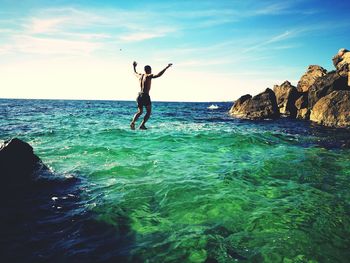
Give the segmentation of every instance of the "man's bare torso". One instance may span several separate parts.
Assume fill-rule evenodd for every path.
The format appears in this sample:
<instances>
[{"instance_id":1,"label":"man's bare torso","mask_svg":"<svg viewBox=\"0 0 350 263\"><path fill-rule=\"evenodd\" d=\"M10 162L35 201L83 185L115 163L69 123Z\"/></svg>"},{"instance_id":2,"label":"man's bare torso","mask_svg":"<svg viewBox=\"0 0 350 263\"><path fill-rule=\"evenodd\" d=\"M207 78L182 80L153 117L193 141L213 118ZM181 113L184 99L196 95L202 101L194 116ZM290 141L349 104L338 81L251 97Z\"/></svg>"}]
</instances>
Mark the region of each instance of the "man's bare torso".
<instances>
[{"instance_id":1,"label":"man's bare torso","mask_svg":"<svg viewBox=\"0 0 350 263\"><path fill-rule=\"evenodd\" d=\"M151 81L153 76L151 75L153 74L142 74L140 78L140 82L141 92L148 94L149 94L149 92L151 88Z\"/></svg>"}]
</instances>

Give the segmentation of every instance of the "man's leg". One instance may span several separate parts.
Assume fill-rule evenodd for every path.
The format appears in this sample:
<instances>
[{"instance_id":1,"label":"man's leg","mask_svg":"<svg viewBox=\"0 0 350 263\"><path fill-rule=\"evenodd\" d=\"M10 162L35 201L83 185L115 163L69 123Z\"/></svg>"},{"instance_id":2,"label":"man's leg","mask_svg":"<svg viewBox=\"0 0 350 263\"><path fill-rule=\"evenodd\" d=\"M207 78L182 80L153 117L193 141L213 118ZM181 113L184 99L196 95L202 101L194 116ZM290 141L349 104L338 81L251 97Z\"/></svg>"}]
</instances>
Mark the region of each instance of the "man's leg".
<instances>
[{"instance_id":1,"label":"man's leg","mask_svg":"<svg viewBox=\"0 0 350 263\"><path fill-rule=\"evenodd\" d=\"M138 111L134 116L132 121L130 125L131 129L133 129L134 131L135 127L135 123L140 116L143 112L143 106L139 105L138 106Z\"/></svg>"},{"instance_id":2,"label":"man's leg","mask_svg":"<svg viewBox=\"0 0 350 263\"><path fill-rule=\"evenodd\" d=\"M139 128L142 129L147 129L145 126L145 124L148 120L151 114L151 104L146 106L146 111L147 111L145 116Z\"/></svg>"}]
</instances>

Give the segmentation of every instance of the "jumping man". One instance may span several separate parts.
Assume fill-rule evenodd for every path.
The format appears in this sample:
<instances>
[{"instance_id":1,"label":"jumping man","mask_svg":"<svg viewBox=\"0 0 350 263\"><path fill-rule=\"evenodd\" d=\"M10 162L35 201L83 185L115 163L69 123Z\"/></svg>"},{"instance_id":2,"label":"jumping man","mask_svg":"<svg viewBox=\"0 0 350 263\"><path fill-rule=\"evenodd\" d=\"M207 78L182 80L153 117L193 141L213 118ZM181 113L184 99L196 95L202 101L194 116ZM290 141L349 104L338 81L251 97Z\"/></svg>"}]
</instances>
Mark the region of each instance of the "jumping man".
<instances>
[{"instance_id":1,"label":"jumping man","mask_svg":"<svg viewBox=\"0 0 350 263\"><path fill-rule=\"evenodd\" d=\"M151 100L149 94L151 87L151 81L153 78L157 78L163 75L163 74L168 68L172 66L172 64L170 64L157 74L156 75L152 74L152 70L150 66L148 65L144 67L145 73L143 74L137 72L136 69L137 63L133 61L133 65L135 76L139 78L141 90L138 95L137 99L138 111L134 116L132 121L130 124L131 129L135 130L135 123L140 116L143 112L143 108L145 105L147 111L141 124L139 128L140 129L147 129L145 125L151 114Z\"/></svg>"}]
</instances>

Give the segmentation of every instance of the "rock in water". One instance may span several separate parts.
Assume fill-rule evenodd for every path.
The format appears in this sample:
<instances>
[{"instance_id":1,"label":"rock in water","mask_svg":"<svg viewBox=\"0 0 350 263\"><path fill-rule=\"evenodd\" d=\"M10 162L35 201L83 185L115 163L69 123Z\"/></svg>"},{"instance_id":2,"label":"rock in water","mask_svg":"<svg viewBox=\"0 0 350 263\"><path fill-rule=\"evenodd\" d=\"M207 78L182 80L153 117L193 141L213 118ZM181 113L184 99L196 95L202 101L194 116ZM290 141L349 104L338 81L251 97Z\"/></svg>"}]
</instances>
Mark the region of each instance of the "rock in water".
<instances>
[{"instance_id":1,"label":"rock in water","mask_svg":"<svg viewBox=\"0 0 350 263\"><path fill-rule=\"evenodd\" d=\"M245 95L239 98L234 104L231 108L229 112L232 116L244 119L250 119L254 120L261 119L274 119L279 117L279 112L278 108L275 94L272 90L268 88L263 92L253 97L250 95Z\"/></svg>"},{"instance_id":2,"label":"rock in water","mask_svg":"<svg viewBox=\"0 0 350 263\"><path fill-rule=\"evenodd\" d=\"M334 127L350 127L350 91L341 90L343 91L334 91L326 96L321 98L314 106L311 111L310 120L317 123L325 126Z\"/></svg>"},{"instance_id":3,"label":"rock in water","mask_svg":"<svg viewBox=\"0 0 350 263\"><path fill-rule=\"evenodd\" d=\"M295 105L295 102L297 98L298 94L296 87L292 86L290 82L286 81L280 85L275 85L273 89L273 90L275 94L279 111L282 115L289 116L295 118L297 114L297 109Z\"/></svg>"},{"instance_id":4,"label":"rock in water","mask_svg":"<svg viewBox=\"0 0 350 263\"><path fill-rule=\"evenodd\" d=\"M311 110L318 100L334 91L339 90L349 90L348 84L347 83L348 81L347 76L341 76L338 72L334 71L332 71L317 79L314 84L309 90L308 95L308 106Z\"/></svg>"},{"instance_id":5,"label":"rock in water","mask_svg":"<svg viewBox=\"0 0 350 263\"><path fill-rule=\"evenodd\" d=\"M318 78L323 76L328 72L323 67L316 65L310 65L307 70L307 72L303 75L299 81L297 86L297 90L300 92L307 92L310 88L315 82Z\"/></svg>"},{"instance_id":6,"label":"rock in water","mask_svg":"<svg viewBox=\"0 0 350 263\"><path fill-rule=\"evenodd\" d=\"M15 138L5 142L0 148L0 166L2 178L2 185L4 186L25 185L27 182L31 182L34 178L34 172L40 170L49 170L42 162L33 152L33 148L27 143L19 139Z\"/></svg>"}]
</instances>

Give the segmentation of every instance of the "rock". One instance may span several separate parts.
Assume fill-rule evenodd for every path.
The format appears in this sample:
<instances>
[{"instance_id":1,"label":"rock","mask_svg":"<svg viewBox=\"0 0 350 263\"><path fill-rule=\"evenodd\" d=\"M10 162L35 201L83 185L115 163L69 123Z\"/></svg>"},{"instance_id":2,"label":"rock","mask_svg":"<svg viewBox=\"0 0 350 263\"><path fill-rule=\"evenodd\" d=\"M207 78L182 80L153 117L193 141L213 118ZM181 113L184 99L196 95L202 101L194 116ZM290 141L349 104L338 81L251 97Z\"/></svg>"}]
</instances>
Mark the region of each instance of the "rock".
<instances>
[{"instance_id":1,"label":"rock","mask_svg":"<svg viewBox=\"0 0 350 263\"><path fill-rule=\"evenodd\" d=\"M295 102L295 106L298 110L300 109L307 108L308 104L308 93L306 92L302 92L304 93L299 93L299 95L296 101Z\"/></svg>"},{"instance_id":2,"label":"rock","mask_svg":"<svg viewBox=\"0 0 350 263\"><path fill-rule=\"evenodd\" d=\"M254 120L259 119L274 119L279 117L279 112L278 108L275 94L272 90L268 88L263 92L253 97L251 95L247 95L243 96L237 100L231 108L229 112L232 116L245 119L250 119Z\"/></svg>"},{"instance_id":3,"label":"rock","mask_svg":"<svg viewBox=\"0 0 350 263\"><path fill-rule=\"evenodd\" d=\"M342 91L334 91L326 96L323 97L319 100L317 102L311 110L310 119L312 121L325 126L336 127L350 127L350 91L340 90Z\"/></svg>"},{"instance_id":4,"label":"rock","mask_svg":"<svg viewBox=\"0 0 350 263\"><path fill-rule=\"evenodd\" d=\"M310 65L307 70L307 72L303 75L299 81L297 86L297 90L300 92L307 92L314 83L318 78L324 76L327 72L327 70L326 70L320 66L316 65Z\"/></svg>"},{"instance_id":5,"label":"rock","mask_svg":"<svg viewBox=\"0 0 350 263\"><path fill-rule=\"evenodd\" d=\"M28 182L31 182L35 176L35 172L39 170L44 171L42 170L48 171L49 170L42 162L33 152L33 148L27 143L19 139L15 138L5 142L0 148L0 166L2 178L2 186L24 185Z\"/></svg>"},{"instance_id":6,"label":"rock","mask_svg":"<svg viewBox=\"0 0 350 263\"><path fill-rule=\"evenodd\" d=\"M333 58L333 65L336 67L338 74L342 76L347 78L348 82L347 84L350 88L350 53L348 49L343 48L338 51L338 52Z\"/></svg>"},{"instance_id":7,"label":"rock","mask_svg":"<svg viewBox=\"0 0 350 263\"><path fill-rule=\"evenodd\" d=\"M235 105L236 107L240 107L244 102L252 98L253 97L249 94L247 94L242 96L237 100L235 101Z\"/></svg>"},{"instance_id":8,"label":"rock","mask_svg":"<svg viewBox=\"0 0 350 263\"><path fill-rule=\"evenodd\" d=\"M327 73L327 74L323 76L318 78L309 90L308 93L308 106L311 110L318 100L334 91L339 90L349 90L348 83L347 85L348 79L346 76L341 76L338 72L334 71L332 71Z\"/></svg>"},{"instance_id":9,"label":"rock","mask_svg":"<svg viewBox=\"0 0 350 263\"><path fill-rule=\"evenodd\" d=\"M297 119L301 119L304 120L309 119L310 114L310 110L308 108L305 108L301 109L297 111L297 115L296 117Z\"/></svg>"},{"instance_id":10,"label":"rock","mask_svg":"<svg viewBox=\"0 0 350 263\"><path fill-rule=\"evenodd\" d=\"M275 85L273 89L274 93L275 93L278 107L281 114L286 116L290 116L294 118L296 117L297 111L295 104L298 94L296 87L292 86L290 82L286 81L280 85Z\"/></svg>"},{"instance_id":11,"label":"rock","mask_svg":"<svg viewBox=\"0 0 350 263\"><path fill-rule=\"evenodd\" d=\"M332 60L334 65L338 71L343 69L344 67L349 65L350 63L350 53L348 49L343 48L338 51L338 52L333 58Z\"/></svg>"},{"instance_id":12,"label":"rock","mask_svg":"<svg viewBox=\"0 0 350 263\"><path fill-rule=\"evenodd\" d=\"M308 108L308 93L306 92L301 92L303 93L299 93L299 96L295 102L295 105L297 112L296 118L301 119L308 119L309 117L310 112Z\"/></svg>"}]
</instances>

